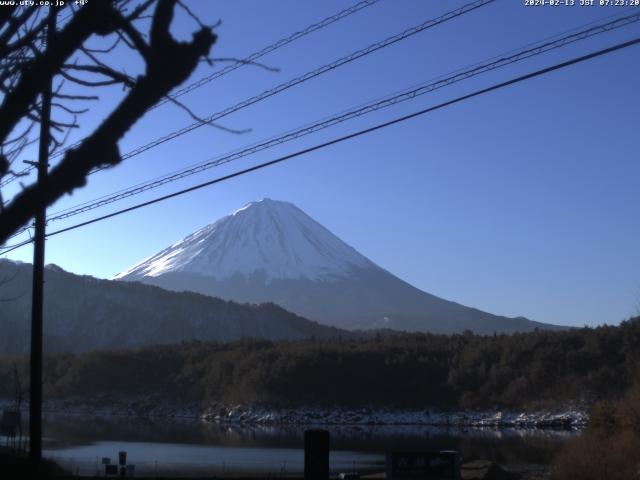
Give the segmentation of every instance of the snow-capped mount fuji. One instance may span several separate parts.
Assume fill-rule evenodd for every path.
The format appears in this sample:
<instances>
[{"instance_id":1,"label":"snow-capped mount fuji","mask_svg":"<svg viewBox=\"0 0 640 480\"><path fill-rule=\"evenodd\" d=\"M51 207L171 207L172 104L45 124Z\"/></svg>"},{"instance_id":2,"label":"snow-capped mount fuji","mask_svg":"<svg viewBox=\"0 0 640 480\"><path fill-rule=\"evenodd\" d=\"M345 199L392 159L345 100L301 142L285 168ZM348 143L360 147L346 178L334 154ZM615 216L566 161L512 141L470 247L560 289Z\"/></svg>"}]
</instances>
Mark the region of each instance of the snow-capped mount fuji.
<instances>
[{"instance_id":1,"label":"snow-capped mount fuji","mask_svg":"<svg viewBox=\"0 0 640 480\"><path fill-rule=\"evenodd\" d=\"M231 214L199 230L164 250L119 274L114 279L141 280L151 277L156 278L168 273L189 273L212 278L219 281L229 279L238 275L248 277L259 274L268 282L277 279L322 281L333 278L348 277L352 270L374 267L373 263L338 238L291 203L265 199L250 203Z\"/></svg>"},{"instance_id":2,"label":"snow-capped mount fuji","mask_svg":"<svg viewBox=\"0 0 640 480\"><path fill-rule=\"evenodd\" d=\"M442 299L417 289L396 277L359 253L291 203L264 199L249 204L188 236L167 248L117 275L114 280L137 281L179 291L192 291L239 302L252 303L273 302L295 313L324 324L351 329L391 328L400 330L445 333L461 332L468 329L478 333L511 332L555 327L524 319L497 316Z\"/></svg>"}]
</instances>

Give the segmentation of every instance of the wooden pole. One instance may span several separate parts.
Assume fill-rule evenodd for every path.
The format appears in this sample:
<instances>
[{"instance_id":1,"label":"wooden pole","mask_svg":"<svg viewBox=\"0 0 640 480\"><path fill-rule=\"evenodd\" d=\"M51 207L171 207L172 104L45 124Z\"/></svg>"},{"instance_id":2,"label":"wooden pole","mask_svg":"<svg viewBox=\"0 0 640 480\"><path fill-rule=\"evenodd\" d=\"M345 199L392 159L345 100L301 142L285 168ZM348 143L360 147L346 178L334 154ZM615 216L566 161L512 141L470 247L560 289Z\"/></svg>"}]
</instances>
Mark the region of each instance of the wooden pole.
<instances>
[{"instance_id":1,"label":"wooden pole","mask_svg":"<svg viewBox=\"0 0 640 480\"><path fill-rule=\"evenodd\" d=\"M34 257L33 264L32 309L30 364L30 420L29 455L38 472L42 457L42 383L43 335L43 296L45 249L46 207L43 206L37 213L35 217ZM37 166L38 174L37 181L41 184L45 179L48 173L48 163L50 140L50 123L52 92L52 78L50 78L42 93L41 123L40 127L39 154ZM56 27L56 9L50 5L47 32L47 50L51 49Z\"/></svg>"}]
</instances>

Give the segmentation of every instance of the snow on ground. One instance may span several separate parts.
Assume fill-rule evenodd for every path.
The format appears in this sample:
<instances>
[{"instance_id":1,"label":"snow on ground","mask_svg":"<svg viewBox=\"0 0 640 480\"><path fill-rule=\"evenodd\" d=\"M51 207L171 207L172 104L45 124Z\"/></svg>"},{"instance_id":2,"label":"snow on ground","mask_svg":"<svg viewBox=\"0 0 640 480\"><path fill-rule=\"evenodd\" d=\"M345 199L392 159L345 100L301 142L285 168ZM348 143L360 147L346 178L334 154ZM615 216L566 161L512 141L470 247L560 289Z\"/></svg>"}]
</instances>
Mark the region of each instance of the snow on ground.
<instances>
[{"instance_id":1,"label":"snow on ground","mask_svg":"<svg viewBox=\"0 0 640 480\"><path fill-rule=\"evenodd\" d=\"M87 397L82 396L46 401L43 407L44 413L101 416L151 417L158 418L188 418L226 425L269 426L296 425L332 425L375 426L412 425L421 426L529 429L537 428L560 429L583 429L589 420L584 408L565 408L552 411L516 412L503 410L483 411L463 411L447 412L430 409L415 410L363 408L358 409L306 407L281 409L240 405L229 405L215 404L203 410L197 403L179 404L151 395L142 395L134 397L125 397L114 395ZM0 400L0 409L9 408L12 402ZM28 404L23 402L23 409L28 409Z\"/></svg>"},{"instance_id":2,"label":"snow on ground","mask_svg":"<svg viewBox=\"0 0 640 480\"><path fill-rule=\"evenodd\" d=\"M235 423L273 425L284 424L349 425L412 425L457 426L504 428L584 428L588 420L587 414L579 409L566 409L552 412L546 411L529 413L500 411L480 411L448 412L432 410L350 409L337 408L333 409L312 408L280 409L250 408L238 405L233 407L215 406L204 411L200 418L206 421L220 423Z\"/></svg>"}]
</instances>

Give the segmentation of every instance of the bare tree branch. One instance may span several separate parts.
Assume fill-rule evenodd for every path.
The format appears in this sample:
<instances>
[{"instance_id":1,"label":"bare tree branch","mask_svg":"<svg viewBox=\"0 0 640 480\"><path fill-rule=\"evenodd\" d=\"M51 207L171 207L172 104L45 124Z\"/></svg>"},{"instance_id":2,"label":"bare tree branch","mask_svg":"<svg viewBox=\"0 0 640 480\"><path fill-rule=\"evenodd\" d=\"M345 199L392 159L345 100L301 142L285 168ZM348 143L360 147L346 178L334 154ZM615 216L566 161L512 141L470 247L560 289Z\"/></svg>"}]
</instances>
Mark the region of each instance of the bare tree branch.
<instances>
[{"instance_id":1,"label":"bare tree branch","mask_svg":"<svg viewBox=\"0 0 640 480\"><path fill-rule=\"evenodd\" d=\"M240 130L232 129L228 127L222 126L197 115L191 109L181 102L169 95L165 96L165 98L172 103L180 108L184 111L194 120L198 122L215 128L229 133L238 134L243 134L251 132L251 129L246 129Z\"/></svg>"},{"instance_id":2,"label":"bare tree branch","mask_svg":"<svg viewBox=\"0 0 640 480\"><path fill-rule=\"evenodd\" d=\"M81 9L61 31L56 33L53 47L49 49L39 58L35 60L31 68L23 73L18 83L12 91L10 95L6 95L0 108L0 138L5 138L22 118L27 115L30 105L34 103L36 97L43 88L46 81L60 71L61 67L71 54L93 34L105 35L113 25L110 21L112 8L108 0L94 0Z\"/></svg>"},{"instance_id":3,"label":"bare tree branch","mask_svg":"<svg viewBox=\"0 0 640 480\"><path fill-rule=\"evenodd\" d=\"M136 81L127 75L105 66L99 65L87 65L65 64L61 73L66 78L77 83L83 82L92 84L92 86L101 85L99 82L91 82L79 79L69 74L66 70L73 70L94 73L112 78L109 84L114 83L122 83L129 87L133 87Z\"/></svg>"},{"instance_id":4,"label":"bare tree branch","mask_svg":"<svg viewBox=\"0 0 640 480\"><path fill-rule=\"evenodd\" d=\"M137 9L127 18L107 0L92 0L75 14L62 31L56 33L53 47L43 52L28 71L23 73L0 107L0 138L6 138L21 118L39 118L30 110L47 76L60 75L72 82L91 87L116 83L124 83L131 88L120 103L94 131L74 148L67 150L62 159L52 170L43 182L27 187L13 199L0 215L0 244L29 221L39 207L49 205L61 197L84 185L89 172L97 168L117 165L121 160L118 143L133 125L156 103L188 78L196 68L202 58L207 58L216 37L210 28L204 26L194 33L190 42L179 42L172 37L170 29L177 0L158 0L153 14L148 43L140 35L132 34L131 20L147 9L154 2L143 2L144 9ZM75 51L82 52L81 48L92 34L103 35L125 32L146 64L145 72L133 81L122 73L108 67L91 54L87 56L95 65L74 64L68 60ZM92 81L78 78L68 70L109 77L104 81ZM78 124L55 120L52 126L72 128ZM68 99L79 100L81 96L71 95ZM59 140L53 140L54 148L60 145ZM62 94L58 93L55 98L67 98Z\"/></svg>"}]
</instances>

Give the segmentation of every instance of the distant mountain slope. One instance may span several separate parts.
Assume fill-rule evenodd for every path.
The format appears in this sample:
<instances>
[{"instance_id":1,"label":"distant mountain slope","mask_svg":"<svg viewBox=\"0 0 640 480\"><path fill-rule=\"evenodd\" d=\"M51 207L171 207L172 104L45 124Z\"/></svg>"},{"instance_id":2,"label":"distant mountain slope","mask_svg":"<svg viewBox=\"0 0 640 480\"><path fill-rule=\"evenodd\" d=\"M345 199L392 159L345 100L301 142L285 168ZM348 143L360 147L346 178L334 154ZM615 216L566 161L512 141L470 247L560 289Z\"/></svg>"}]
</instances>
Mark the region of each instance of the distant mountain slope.
<instances>
[{"instance_id":1,"label":"distant mountain slope","mask_svg":"<svg viewBox=\"0 0 640 480\"><path fill-rule=\"evenodd\" d=\"M382 328L439 333L458 333L468 329L481 334L505 333L560 328L519 317L511 318L494 315L433 296L410 285L374 264L291 203L264 199L252 203L200 230L116 276L120 280L134 280L178 291L188 290L222 298L248 303L273 302L304 317L329 325L350 329L375 329Z\"/></svg>"},{"instance_id":2,"label":"distant mountain slope","mask_svg":"<svg viewBox=\"0 0 640 480\"><path fill-rule=\"evenodd\" d=\"M274 340L337 337L349 333L309 321L272 304L253 306L234 303L194 293L178 293L139 283L117 282L75 275L50 264L45 270L45 317L44 321L45 347L48 351L62 351L77 352L97 349L133 347L145 345L174 343L192 339L227 341L250 337ZM0 303L0 353L23 353L28 351L31 313L30 300L32 265L0 259L0 279L11 279L0 286L0 299L8 300Z\"/></svg>"}]
</instances>

